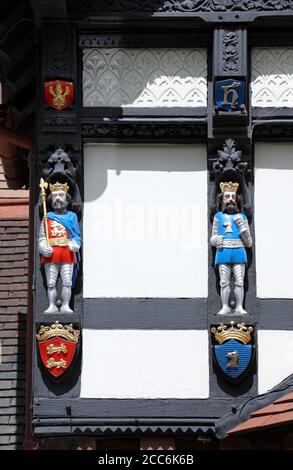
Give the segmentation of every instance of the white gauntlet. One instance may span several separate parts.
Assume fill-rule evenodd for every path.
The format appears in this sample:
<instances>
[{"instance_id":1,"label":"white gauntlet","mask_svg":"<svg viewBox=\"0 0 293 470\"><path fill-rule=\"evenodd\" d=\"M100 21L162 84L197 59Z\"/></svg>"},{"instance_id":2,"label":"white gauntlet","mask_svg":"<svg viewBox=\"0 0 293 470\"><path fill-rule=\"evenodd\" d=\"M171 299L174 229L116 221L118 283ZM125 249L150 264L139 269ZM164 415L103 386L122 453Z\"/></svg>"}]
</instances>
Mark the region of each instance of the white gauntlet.
<instances>
[{"instance_id":1,"label":"white gauntlet","mask_svg":"<svg viewBox=\"0 0 293 470\"><path fill-rule=\"evenodd\" d=\"M70 251L74 252L78 252L80 247L80 246L75 240L71 240L68 245L70 250Z\"/></svg>"},{"instance_id":2,"label":"white gauntlet","mask_svg":"<svg viewBox=\"0 0 293 470\"><path fill-rule=\"evenodd\" d=\"M223 248L223 241L224 237L220 235L214 235L210 238L210 242L212 246L216 246L215 247L220 249Z\"/></svg>"},{"instance_id":3,"label":"white gauntlet","mask_svg":"<svg viewBox=\"0 0 293 470\"><path fill-rule=\"evenodd\" d=\"M46 239L44 225L44 223L43 220L40 226L39 236L38 243L38 249L40 254L46 257L50 257L53 253L53 248L47 245L47 241Z\"/></svg>"},{"instance_id":4,"label":"white gauntlet","mask_svg":"<svg viewBox=\"0 0 293 470\"><path fill-rule=\"evenodd\" d=\"M239 229L239 233L244 246L249 247L253 246L252 245L252 240L247 219L243 219L241 215L237 214L236 216L235 214L234 220L237 225Z\"/></svg>"}]
</instances>

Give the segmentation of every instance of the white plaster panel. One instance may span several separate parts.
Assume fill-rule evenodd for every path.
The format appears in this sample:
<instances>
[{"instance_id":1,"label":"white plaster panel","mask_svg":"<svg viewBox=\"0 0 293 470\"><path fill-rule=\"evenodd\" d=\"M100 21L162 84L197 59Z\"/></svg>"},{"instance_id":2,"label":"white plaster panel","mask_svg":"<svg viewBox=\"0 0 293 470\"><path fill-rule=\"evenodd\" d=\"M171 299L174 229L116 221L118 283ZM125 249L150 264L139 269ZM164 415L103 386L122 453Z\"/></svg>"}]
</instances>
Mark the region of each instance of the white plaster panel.
<instances>
[{"instance_id":1,"label":"white plaster panel","mask_svg":"<svg viewBox=\"0 0 293 470\"><path fill-rule=\"evenodd\" d=\"M84 169L85 185L83 250L84 297L90 298L105 297L207 297L208 254L207 235L207 184L206 151L205 146L193 145L106 145L86 145L84 151Z\"/></svg>"},{"instance_id":2,"label":"white plaster panel","mask_svg":"<svg viewBox=\"0 0 293 470\"><path fill-rule=\"evenodd\" d=\"M293 331L275 330L258 330L258 392L263 393L269 390L291 374L293 371Z\"/></svg>"},{"instance_id":3,"label":"white plaster panel","mask_svg":"<svg viewBox=\"0 0 293 470\"><path fill-rule=\"evenodd\" d=\"M261 143L255 145L255 223L257 296L263 298L293 298L292 268L293 264L292 235L293 231L292 203L293 199L293 145L288 143Z\"/></svg>"},{"instance_id":4,"label":"white plaster panel","mask_svg":"<svg viewBox=\"0 0 293 470\"><path fill-rule=\"evenodd\" d=\"M83 49L83 106L163 107L207 107L207 53L205 49L167 49L157 48L153 49L115 48L99 48L95 49Z\"/></svg>"},{"instance_id":5,"label":"white plaster panel","mask_svg":"<svg viewBox=\"0 0 293 470\"><path fill-rule=\"evenodd\" d=\"M251 59L251 100L252 106L265 107L293 107L293 48L269 47L271 48L253 48Z\"/></svg>"},{"instance_id":6,"label":"white plaster panel","mask_svg":"<svg viewBox=\"0 0 293 470\"><path fill-rule=\"evenodd\" d=\"M209 392L208 331L190 330L160 330L83 330L83 346L81 384L81 398L143 398L147 399L166 398L208 398Z\"/></svg>"}]
</instances>

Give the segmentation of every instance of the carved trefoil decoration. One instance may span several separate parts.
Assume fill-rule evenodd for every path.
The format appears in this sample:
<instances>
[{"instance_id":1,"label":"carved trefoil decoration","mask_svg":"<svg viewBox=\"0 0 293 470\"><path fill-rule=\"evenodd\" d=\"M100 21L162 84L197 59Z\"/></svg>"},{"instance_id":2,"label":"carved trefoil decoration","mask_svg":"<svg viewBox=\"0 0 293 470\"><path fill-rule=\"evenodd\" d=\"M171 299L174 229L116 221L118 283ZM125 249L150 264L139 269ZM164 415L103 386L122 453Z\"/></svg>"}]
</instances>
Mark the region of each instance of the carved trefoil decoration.
<instances>
[{"instance_id":1,"label":"carved trefoil decoration","mask_svg":"<svg viewBox=\"0 0 293 470\"><path fill-rule=\"evenodd\" d=\"M213 358L218 371L231 383L237 383L243 379L249 370L253 362L255 354L255 350L253 338L253 334L254 328L251 326L246 326L245 323L240 323L236 325L232 320L228 326L222 323L220 325L211 327L212 338Z\"/></svg>"},{"instance_id":2,"label":"carved trefoil decoration","mask_svg":"<svg viewBox=\"0 0 293 470\"><path fill-rule=\"evenodd\" d=\"M77 356L79 343L80 331L72 326L74 324L62 324L56 321L50 325L41 325L39 330L36 336L38 344L39 357L43 367L45 370L52 378L57 379L60 377L71 368Z\"/></svg>"}]
</instances>

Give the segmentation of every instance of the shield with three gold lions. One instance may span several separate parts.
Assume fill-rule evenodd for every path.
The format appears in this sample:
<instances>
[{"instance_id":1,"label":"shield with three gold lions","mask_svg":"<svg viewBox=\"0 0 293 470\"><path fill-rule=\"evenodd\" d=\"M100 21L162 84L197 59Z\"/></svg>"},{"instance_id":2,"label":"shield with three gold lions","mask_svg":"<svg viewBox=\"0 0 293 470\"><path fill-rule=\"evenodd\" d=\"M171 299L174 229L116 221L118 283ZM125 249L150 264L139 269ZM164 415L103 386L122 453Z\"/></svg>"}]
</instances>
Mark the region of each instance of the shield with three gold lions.
<instances>
[{"instance_id":1,"label":"shield with three gold lions","mask_svg":"<svg viewBox=\"0 0 293 470\"><path fill-rule=\"evenodd\" d=\"M72 103L74 98L74 90L73 83L68 81L58 80L54 80L56 81L51 81L45 82L44 87L45 100L47 105L59 111L69 107Z\"/></svg>"},{"instance_id":2,"label":"shield with three gold lions","mask_svg":"<svg viewBox=\"0 0 293 470\"><path fill-rule=\"evenodd\" d=\"M48 373L55 378L59 378L61 376L71 367L76 355L80 331L75 329L74 329L72 324L68 325L63 325L56 321L55 323L49 326L41 325L40 329L37 335L38 345L40 358L43 365Z\"/></svg>"},{"instance_id":3,"label":"shield with three gold lions","mask_svg":"<svg viewBox=\"0 0 293 470\"><path fill-rule=\"evenodd\" d=\"M252 363L254 356L254 346L251 344L252 340L251 335L253 331L253 327L248 327L243 323L241 323L236 326L232 320L229 327L221 323L218 327L214 327L210 330L214 335L214 343L219 343L213 345L214 359L218 368L226 378L233 382L237 382L243 378Z\"/></svg>"}]
</instances>

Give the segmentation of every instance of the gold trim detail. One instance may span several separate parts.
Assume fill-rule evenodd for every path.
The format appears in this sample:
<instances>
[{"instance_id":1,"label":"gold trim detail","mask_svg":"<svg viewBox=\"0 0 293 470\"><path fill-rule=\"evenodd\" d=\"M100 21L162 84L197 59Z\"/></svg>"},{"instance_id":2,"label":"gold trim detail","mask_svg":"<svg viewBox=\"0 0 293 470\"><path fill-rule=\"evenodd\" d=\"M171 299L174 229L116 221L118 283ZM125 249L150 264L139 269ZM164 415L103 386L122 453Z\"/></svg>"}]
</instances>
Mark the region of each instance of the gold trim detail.
<instances>
[{"instance_id":1,"label":"gold trim detail","mask_svg":"<svg viewBox=\"0 0 293 470\"><path fill-rule=\"evenodd\" d=\"M53 184L49 184L50 191L53 192L61 191L68 192L69 188L69 186L66 181L64 184L57 182Z\"/></svg>"},{"instance_id":2,"label":"gold trim detail","mask_svg":"<svg viewBox=\"0 0 293 470\"><path fill-rule=\"evenodd\" d=\"M72 324L67 325L63 325L57 321L50 326L41 325L41 326L37 335L36 333L36 337L38 341L45 341L52 338L57 337L61 337L69 341L77 343L79 338L80 332L79 330L74 329Z\"/></svg>"},{"instance_id":3,"label":"gold trim detail","mask_svg":"<svg viewBox=\"0 0 293 470\"><path fill-rule=\"evenodd\" d=\"M59 237L61 238L50 238L49 241L49 246L53 247L56 246L61 246L65 247L69 245L70 240L68 238L64 237Z\"/></svg>"},{"instance_id":4,"label":"gold trim detail","mask_svg":"<svg viewBox=\"0 0 293 470\"><path fill-rule=\"evenodd\" d=\"M67 352L67 348L62 342L60 346L56 346L53 344L49 344L51 345L47 346L47 354L50 355L54 354L55 353L59 354L62 353L66 354Z\"/></svg>"},{"instance_id":5,"label":"gold trim detail","mask_svg":"<svg viewBox=\"0 0 293 470\"><path fill-rule=\"evenodd\" d=\"M211 327L211 331L214 335L215 339L220 345L229 340L233 339L237 340L246 345L251 342L251 334L254 330L254 328L250 326L248 327L243 323L238 324L235 328L235 322L231 321L229 327L222 323L217 327Z\"/></svg>"},{"instance_id":6,"label":"gold trim detail","mask_svg":"<svg viewBox=\"0 0 293 470\"><path fill-rule=\"evenodd\" d=\"M48 369L55 367L58 369L63 368L61 369L66 369L67 367L67 362L63 359L58 360L60 361L56 361L52 358L48 359L46 366Z\"/></svg>"},{"instance_id":7,"label":"gold trim detail","mask_svg":"<svg viewBox=\"0 0 293 470\"><path fill-rule=\"evenodd\" d=\"M240 184L236 182L234 183L230 181L231 182L221 182L220 184L220 188L222 193L227 192L232 192L236 193L238 189L239 185Z\"/></svg>"}]
</instances>

